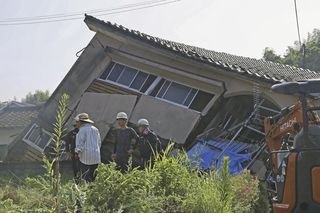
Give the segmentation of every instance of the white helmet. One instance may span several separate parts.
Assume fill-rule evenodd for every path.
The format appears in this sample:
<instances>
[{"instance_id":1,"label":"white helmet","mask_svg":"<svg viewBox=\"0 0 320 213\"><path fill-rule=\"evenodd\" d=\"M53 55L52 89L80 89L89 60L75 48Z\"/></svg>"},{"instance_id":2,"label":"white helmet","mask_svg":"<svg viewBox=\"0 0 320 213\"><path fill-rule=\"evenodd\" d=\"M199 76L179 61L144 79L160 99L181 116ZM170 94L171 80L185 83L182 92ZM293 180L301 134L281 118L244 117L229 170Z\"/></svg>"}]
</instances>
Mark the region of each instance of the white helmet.
<instances>
[{"instance_id":1,"label":"white helmet","mask_svg":"<svg viewBox=\"0 0 320 213\"><path fill-rule=\"evenodd\" d=\"M139 119L138 122L138 126L149 126L149 123L147 119Z\"/></svg>"},{"instance_id":2,"label":"white helmet","mask_svg":"<svg viewBox=\"0 0 320 213\"><path fill-rule=\"evenodd\" d=\"M116 117L116 119L124 119L128 120L128 117L126 113L124 112L119 112Z\"/></svg>"}]
</instances>

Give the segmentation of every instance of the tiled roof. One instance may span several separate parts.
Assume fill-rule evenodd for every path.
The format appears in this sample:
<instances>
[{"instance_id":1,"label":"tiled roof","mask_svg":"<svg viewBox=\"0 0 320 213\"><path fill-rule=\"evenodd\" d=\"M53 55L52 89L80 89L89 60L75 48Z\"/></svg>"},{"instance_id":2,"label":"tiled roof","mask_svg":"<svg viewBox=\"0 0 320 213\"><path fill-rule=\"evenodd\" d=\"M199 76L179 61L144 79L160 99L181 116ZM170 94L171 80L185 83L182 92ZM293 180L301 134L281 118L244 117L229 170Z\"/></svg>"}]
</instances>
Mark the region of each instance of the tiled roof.
<instances>
[{"instance_id":1,"label":"tiled roof","mask_svg":"<svg viewBox=\"0 0 320 213\"><path fill-rule=\"evenodd\" d=\"M8 128L25 127L35 118L37 117L39 109L39 107L35 107L34 106L30 107L11 107L3 109L0 113L0 128Z\"/></svg>"},{"instance_id":2,"label":"tiled roof","mask_svg":"<svg viewBox=\"0 0 320 213\"><path fill-rule=\"evenodd\" d=\"M272 82L278 82L283 80L288 81L296 81L310 79L320 78L320 70L318 72L286 65L270 62L260 59L256 59L240 56L233 55L221 52L218 52L184 44L163 39L148 35L135 30L129 29L120 25L109 22L105 22L92 16L86 15L85 22L100 24L104 27L111 29L112 31L126 35L144 42L156 47L164 49L182 56L208 64L217 67L219 67L229 72L237 73L249 77L253 77L260 80Z\"/></svg>"}]
</instances>

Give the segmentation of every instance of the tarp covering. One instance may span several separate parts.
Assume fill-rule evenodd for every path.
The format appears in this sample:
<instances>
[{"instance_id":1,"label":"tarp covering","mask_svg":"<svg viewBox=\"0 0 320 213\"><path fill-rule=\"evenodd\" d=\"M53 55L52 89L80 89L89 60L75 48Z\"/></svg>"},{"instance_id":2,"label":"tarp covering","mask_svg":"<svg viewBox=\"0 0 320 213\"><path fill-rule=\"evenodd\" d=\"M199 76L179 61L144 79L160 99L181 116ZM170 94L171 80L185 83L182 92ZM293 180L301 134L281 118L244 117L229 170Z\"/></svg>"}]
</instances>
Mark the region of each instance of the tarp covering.
<instances>
[{"instance_id":1,"label":"tarp covering","mask_svg":"<svg viewBox=\"0 0 320 213\"><path fill-rule=\"evenodd\" d=\"M237 174L241 172L248 161L252 160L252 153L247 153L253 145L234 141L229 144L230 141L218 141L212 140L206 141L202 140L198 140L196 144L187 152L188 156L191 160L193 166L198 166L202 169L206 170L214 168L216 164L219 169L222 164L224 156L229 156L229 170L230 174ZM223 153L219 158L219 156L223 151Z\"/></svg>"}]
</instances>

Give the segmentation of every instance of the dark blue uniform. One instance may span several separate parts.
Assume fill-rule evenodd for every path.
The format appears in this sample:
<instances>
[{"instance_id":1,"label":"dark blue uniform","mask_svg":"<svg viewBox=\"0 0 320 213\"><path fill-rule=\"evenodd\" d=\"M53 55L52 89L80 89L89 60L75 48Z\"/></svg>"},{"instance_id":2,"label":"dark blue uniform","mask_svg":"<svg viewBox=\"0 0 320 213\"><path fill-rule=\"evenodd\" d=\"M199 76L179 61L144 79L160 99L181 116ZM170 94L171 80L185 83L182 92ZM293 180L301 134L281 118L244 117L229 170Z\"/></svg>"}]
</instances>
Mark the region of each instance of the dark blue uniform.
<instances>
[{"instance_id":1,"label":"dark blue uniform","mask_svg":"<svg viewBox=\"0 0 320 213\"><path fill-rule=\"evenodd\" d=\"M143 165L144 168L150 159L152 163L153 162L155 153L156 154L162 151L161 143L159 139L155 133L149 129L146 129L140 136L139 140L139 144L140 154L142 159Z\"/></svg>"},{"instance_id":2,"label":"dark blue uniform","mask_svg":"<svg viewBox=\"0 0 320 213\"><path fill-rule=\"evenodd\" d=\"M138 136L134 129L130 128L131 127L128 127L124 128L120 128L116 130L115 135L115 139L114 154L116 154L116 160L115 160L118 167L121 171L125 171L127 168L129 157L128 151L133 148L135 144L138 139Z\"/></svg>"}]
</instances>

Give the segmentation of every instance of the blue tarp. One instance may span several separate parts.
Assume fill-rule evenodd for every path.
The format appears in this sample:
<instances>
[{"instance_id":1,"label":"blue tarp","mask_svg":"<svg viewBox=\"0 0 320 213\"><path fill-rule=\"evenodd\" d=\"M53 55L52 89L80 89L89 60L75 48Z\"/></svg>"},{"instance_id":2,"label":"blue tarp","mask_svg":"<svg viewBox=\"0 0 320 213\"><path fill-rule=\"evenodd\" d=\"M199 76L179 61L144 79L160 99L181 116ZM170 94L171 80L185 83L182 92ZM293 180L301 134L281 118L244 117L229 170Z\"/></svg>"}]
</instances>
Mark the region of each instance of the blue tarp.
<instances>
[{"instance_id":1,"label":"blue tarp","mask_svg":"<svg viewBox=\"0 0 320 213\"><path fill-rule=\"evenodd\" d=\"M211 169L214 167L217 161L217 168L221 167L224 155L229 157L229 170L230 174L237 174L241 173L244 168L244 163L250 161L252 158L252 153L246 153L246 151L252 145L234 141L230 143L228 147L227 147L229 141L220 141L210 140L208 141L198 140L196 144L187 152L189 158L190 158L193 165L198 165L202 169L206 170ZM223 153L220 157L218 156L223 152ZM225 146L227 148L224 152Z\"/></svg>"}]
</instances>

